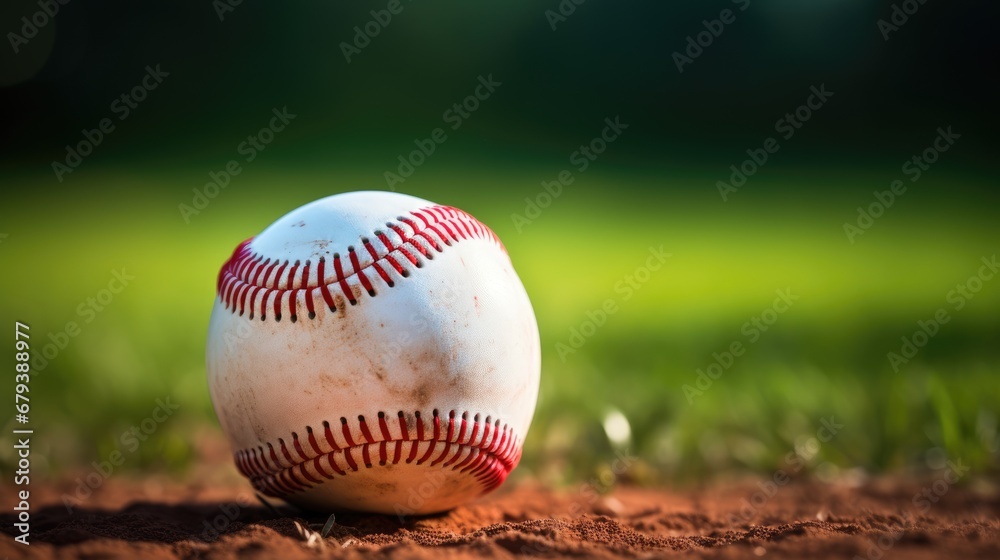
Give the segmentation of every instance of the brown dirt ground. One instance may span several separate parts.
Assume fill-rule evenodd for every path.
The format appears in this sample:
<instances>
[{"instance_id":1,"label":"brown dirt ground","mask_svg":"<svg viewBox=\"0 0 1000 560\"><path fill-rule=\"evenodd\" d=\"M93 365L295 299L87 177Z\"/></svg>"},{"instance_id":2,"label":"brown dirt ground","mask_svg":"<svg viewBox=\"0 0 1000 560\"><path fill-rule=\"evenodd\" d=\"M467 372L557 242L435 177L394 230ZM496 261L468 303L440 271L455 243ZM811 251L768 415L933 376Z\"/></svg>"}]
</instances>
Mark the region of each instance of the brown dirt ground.
<instances>
[{"instance_id":1,"label":"brown dirt ground","mask_svg":"<svg viewBox=\"0 0 1000 560\"><path fill-rule=\"evenodd\" d=\"M663 557L668 556L782 558L1000 558L1000 497L992 484L955 486L924 513L912 501L926 485L881 479L855 487L795 481L765 500L753 483L718 484L704 488L668 491L623 486L601 496L586 487L554 491L530 483L510 484L472 504L438 516L401 519L391 516L340 513L328 538L311 537L299 527L318 532L327 518L306 515L278 505L277 515L257 501L246 485L209 483L181 484L164 479L121 480L114 476L70 514L59 496L74 486L70 480L32 490L30 548L13 542L12 489L0 486L5 512L1 514L0 555L10 558L229 558L402 557L413 558L518 557ZM210 522L219 526L218 532L208 529ZM760 505L751 510L748 499Z\"/></svg>"}]
</instances>

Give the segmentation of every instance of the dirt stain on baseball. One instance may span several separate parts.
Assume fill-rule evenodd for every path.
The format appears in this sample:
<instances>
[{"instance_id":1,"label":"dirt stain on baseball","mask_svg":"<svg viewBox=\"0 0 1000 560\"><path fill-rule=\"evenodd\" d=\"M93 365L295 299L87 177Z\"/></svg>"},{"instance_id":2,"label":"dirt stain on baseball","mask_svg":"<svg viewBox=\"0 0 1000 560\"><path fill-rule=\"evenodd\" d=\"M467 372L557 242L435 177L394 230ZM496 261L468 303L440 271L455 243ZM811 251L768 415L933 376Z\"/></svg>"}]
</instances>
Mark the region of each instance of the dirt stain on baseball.
<instances>
[{"instance_id":1,"label":"dirt stain on baseball","mask_svg":"<svg viewBox=\"0 0 1000 560\"><path fill-rule=\"evenodd\" d=\"M415 433L416 429L417 420L415 414L410 411L403 411L404 417L403 415L406 425L408 433Z\"/></svg>"},{"instance_id":2,"label":"dirt stain on baseball","mask_svg":"<svg viewBox=\"0 0 1000 560\"><path fill-rule=\"evenodd\" d=\"M419 385L415 390L412 395L417 405L418 409L422 410L426 408L430 401L432 390L425 381ZM397 391L402 394L400 396L406 396L405 388L403 391Z\"/></svg>"}]
</instances>

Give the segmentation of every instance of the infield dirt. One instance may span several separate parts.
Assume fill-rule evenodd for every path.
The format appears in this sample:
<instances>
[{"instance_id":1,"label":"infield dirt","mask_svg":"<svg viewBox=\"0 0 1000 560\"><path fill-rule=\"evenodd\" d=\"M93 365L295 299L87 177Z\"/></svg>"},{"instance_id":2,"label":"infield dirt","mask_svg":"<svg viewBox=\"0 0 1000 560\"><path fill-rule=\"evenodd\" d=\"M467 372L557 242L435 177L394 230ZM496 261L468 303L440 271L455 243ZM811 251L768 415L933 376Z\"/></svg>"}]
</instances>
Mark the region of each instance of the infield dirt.
<instances>
[{"instance_id":1,"label":"infield dirt","mask_svg":"<svg viewBox=\"0 0 1000 560\"><path fill-rule=\"evenodd\" d=\"M494 494L442 515L409 518L341 512L327 538L318 536L327 517L306 515L279 504L276 513L261 504L246 485L211 482L184 484L160 477L143 480L112 478L69 513L61 497L76 488L72 478L33 491L30 548L14 542L13 513L4 513L0 553L8 558L228 558L405 557L409 558L526 557L592 557L601 558L687 556L719 558L755 557L772 558L1000 558L1000 497L995 486L984 481L951 488L934 503L914 498L930 485L882 479L855 486L796 481L767 496L755 482L729 483L684 490L657 490L623 486L603 496L580 488L555 491L530 483L507 485ZM3 503L13 503L11 488L3 487Z\"/></svg>"}]
</instances>

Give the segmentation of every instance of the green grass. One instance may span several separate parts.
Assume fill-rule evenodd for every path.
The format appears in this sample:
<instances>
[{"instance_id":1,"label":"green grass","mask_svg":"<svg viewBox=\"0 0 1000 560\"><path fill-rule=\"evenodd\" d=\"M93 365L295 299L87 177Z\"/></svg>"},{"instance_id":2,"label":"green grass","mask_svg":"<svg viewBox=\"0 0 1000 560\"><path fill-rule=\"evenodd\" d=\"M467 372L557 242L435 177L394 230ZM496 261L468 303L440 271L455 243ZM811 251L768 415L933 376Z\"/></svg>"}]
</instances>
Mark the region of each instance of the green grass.
<instances>
[{"instance_id":1,"label":"green grass","mask_svg":"<svg viewBox=\"0 0 1000 560\"><path fill-rule=\"evenodd\" d=\"M990 283L962 310L954 311L945 294L978 270L980 257L995 254L1000 226L983 209L914 189L854 244L848 242L841 223L854 217L856 206L870 202L870 189L824 190L825 196L799 197L795 177L771 180L779 189L744 190L724 204L712 187L676 178L669 189L660 178L592 172L518 234L511 219L550 171L523 169L487 179L460 171L445 176L424 171L410 193L464 208L492 226L505 243L533 301L542 333L543 373L540 403L526 446L523 472L557 482L585 478L607 469L623 445L640 460L630 476L662 482L744 470L768 472L782 466L787 454L815 433L830 415L844 426L808 464L823 476L858 467L873 472L923 468L925 451L939 446L980 473L996 471L1000 357L995 335L1000 331L1000 278ZM167 170L151 176L96 170L72 178L77 187L55 196L43 192L50 177L18 179L28 195L3 212L4 318L30 322L36 348L69 321L83 322L76 307L106 286L116 268L136 277L31 383L32 419L37 432L39 469L56 471L106 459L128 427L149 416L158 398L170 395L182 408L127 460L123 469L185 469L197 454L190 442L218 430L204 383L204 341L218 268L236 244L287 211L311 199L372 182L371 177L341 173L336 184L324 173L260 168L235 182L187 225L176 206L190 200L191 173ZM909 364L894 372L885 355L942 306L953 316ZM691 404L681 389L736 340L747 350ZM556 348L608 297L620 307L578 350L561 360ZM770 306L777 290L789 288L801 298L752 344L740 326ZM626 302L614 286L645 262L650 246L673 254ZM602 422L616 411L628 419L631 440L612 444ZM5 469L15 461L9 449L0 453Z\"/></svg>"}]
</instances>

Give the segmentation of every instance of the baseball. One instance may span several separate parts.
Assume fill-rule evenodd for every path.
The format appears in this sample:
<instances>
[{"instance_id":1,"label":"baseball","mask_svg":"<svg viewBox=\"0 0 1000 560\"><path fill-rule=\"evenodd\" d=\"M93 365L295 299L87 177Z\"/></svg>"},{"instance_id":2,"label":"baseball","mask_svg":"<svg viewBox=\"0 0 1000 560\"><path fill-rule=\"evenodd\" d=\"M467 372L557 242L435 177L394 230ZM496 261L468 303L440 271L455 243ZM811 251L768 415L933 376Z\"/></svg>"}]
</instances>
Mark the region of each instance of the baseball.
<instances>
[{"instance_id":1,"label":"baseball","mask_svg":"<svg viewBox=\"0 0 1000 560\"><path fill-rule=\"evenodd\" d=\"M219 273L207 344L207 375L213 406L233 450L236 466L258 491L312 510L346 509L397 514L423 514L446 510L498 487L517 464L536 404L540 371L539 332L530 302L500 239L488 228L466 212L403 194L384 192L353 192L323 198L292 211L249 240L238 245Z\"/></svg>"}]
</instances>

